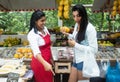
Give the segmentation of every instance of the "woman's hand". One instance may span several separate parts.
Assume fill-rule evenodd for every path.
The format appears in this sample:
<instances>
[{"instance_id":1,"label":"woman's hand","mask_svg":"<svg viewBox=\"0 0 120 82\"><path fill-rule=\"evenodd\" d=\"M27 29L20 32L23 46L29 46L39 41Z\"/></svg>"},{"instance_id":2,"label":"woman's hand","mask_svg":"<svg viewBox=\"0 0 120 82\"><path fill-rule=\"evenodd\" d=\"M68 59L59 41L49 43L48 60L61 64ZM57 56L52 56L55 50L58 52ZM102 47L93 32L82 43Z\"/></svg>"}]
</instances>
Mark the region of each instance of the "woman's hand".
<instances>
[{"instance_id":1,"label":"woman's hand","mask_svg":"<svg viewBox=\"0 0 120 82\"><path fill-rule=\"evenodd\" d=\"M74 41L76 40L70 39L68 41L69 46L74 47L76 42Z\"/></svg>"},{"instance_id":2,"label":"woman's hand","mask_svg":"<svg viewBox=\"0 0 120 82\"><path fill-rule=\"evenodd\" d=\"M61 29L60 32L65 35L68 36L70 34L64 31L66 30L63 29Z\"/></svg>"},{"instance_id":3,"label":"woman's hand","mask_svg":"<svg viewBox=\"0 0 120 82\"><path fill-rule=\"evenodd\" d=\"M36 57L43 65L45 70L47 71L51 71L53 74L54 76L55 74L52 68L52 65L46 61L44 59L41 55L42 54L37 54Z\"/></svg>"},{"instance_id":4,"label":"woman's hand","mask_svg":"<svg viewBox=\"0 0 120 82\"><path fill-rule=\"evenodd\" d=\"M47 62L45 62L44 65L45 70L47 71L51 71L53 74L54 76L55 74L52 68L52 65Z\"/></svg>"}]
</instances>

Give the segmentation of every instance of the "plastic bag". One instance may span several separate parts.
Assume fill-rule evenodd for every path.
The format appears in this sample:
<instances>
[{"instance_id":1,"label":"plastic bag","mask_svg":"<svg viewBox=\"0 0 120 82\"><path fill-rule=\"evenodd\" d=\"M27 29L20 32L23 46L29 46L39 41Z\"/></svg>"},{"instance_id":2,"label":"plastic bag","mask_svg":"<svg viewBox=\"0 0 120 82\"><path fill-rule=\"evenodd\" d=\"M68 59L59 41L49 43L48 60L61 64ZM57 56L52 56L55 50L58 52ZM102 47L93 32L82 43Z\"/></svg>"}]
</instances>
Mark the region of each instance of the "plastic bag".
<instances>
[{"instance_id":1,"label":"plastic bag","mask_svg":"<svg viewBox=\"0 0 120 82\"><path fill-rule=\"evenodd\" d=\"M85 56L85 60L84 61L82 73L83 73L83 77L87 77L88 78L92 77L96 77L100 76L100 71L95 58L93 53L91 52L87 52Z\"/></svg>"},{"instance_id":2,"label":"plastic bag","mask_svg":"<svg viewBox=\"0 0 120 82\"><path fill-rule=\"evenodd\" d=\"M106 82L120 82L120 74L119 63L117 61L115 66L111 66L109 63L109 66L107 70L106 77Z\"/></svg>"},{"instance_id":3,"label":"plastic bag","mask_svg":"<svg viewBox=\"0 0 120 82\"><path fill-rule=\"evenodd\" d=\"M100 77L105 78L106 74L106 70L108 69L109 61L110 60L105 60L101 59L99 67L100 71Z\"/></svg>"}]
</instances>

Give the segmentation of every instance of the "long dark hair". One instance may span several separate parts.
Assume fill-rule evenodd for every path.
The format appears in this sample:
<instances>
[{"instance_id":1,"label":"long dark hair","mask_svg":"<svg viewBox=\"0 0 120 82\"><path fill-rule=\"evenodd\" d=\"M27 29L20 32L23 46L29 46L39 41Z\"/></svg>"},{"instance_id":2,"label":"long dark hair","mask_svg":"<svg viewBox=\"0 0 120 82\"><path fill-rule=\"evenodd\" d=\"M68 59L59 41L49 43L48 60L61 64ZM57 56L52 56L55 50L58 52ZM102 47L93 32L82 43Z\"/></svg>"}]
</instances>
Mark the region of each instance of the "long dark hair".
<instances>
[{"instance_id":1,"label":"long dark hair","mask_svg":"<svg viewBox=\"0 0 120 82\"><path fill-rule=\"evenodd\" d=\"M82 17L80 23L80 30L78 32L77 37L77 41L80 42L85 39L85 34L88 23L88 18L86 10L84 6L80 4L78 4L72 7L72 13L74 11L78 11L80 17L81 16Z\"/></svg>"},{"instance_id":2,"label":"long dark hair","mask_svg":"<svg viewBox=\"0 0 120 82\"><path fill-rule=\"evenodd\" d=\"M37 33L37 28L35 22L42 18L43 17L45 17L45 13L43 11L37 10L35 11L34 11L31 17L30 22L30 27L29 31L33 29L31 28L34 28L34 32Z\"/></svg>"}]
</instances>

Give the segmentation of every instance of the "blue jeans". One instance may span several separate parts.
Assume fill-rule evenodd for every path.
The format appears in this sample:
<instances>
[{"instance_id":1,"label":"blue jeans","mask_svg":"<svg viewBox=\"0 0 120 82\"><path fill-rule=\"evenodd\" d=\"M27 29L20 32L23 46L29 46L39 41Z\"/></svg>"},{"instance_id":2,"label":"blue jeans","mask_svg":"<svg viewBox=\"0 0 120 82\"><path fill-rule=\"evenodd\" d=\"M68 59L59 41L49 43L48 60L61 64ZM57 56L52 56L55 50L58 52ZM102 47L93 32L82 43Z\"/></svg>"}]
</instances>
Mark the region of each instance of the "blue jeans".
<instances>
[{"instance_id":1,"label":"blue jeans","mask_svg":"<svg viewBox=\"0 0 120 82\"><path fill-rule=\"evenodd\" d=\"M83 62L77 63L73 62L72 66L76 68L81 71L82 71L83 67Z\"/></svg>"}]
</instances>

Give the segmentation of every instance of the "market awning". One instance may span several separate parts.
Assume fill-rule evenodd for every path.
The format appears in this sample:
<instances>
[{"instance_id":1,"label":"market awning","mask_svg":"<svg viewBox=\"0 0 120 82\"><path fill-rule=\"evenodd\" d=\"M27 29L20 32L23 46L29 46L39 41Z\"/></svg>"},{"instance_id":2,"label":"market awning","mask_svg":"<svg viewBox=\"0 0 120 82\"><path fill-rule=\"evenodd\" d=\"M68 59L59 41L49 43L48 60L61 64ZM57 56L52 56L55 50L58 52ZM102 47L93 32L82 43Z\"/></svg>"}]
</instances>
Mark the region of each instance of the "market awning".
<instances>
[{"instance_id":1,"label":"market awning","mask_svg":"<svg viewBox=\"0 0 120 82\"><path fill-rule=\"evenodd\" d=\"M0 0L0 11L30 11L38 9L45 10L53 10L57 8L56 1L57 0Z\"/></svg>"},{"instance_id":2,"label":"market awning","mask_svg":"<svg viewBox=\"0 0 120 82\"><path fill-rule=\"evenodd\" d=\"M109 12L113 6L113 1L115 0L94 0L93 7L92 6L92 11L97 13L98 12Z\"/></svg>"}]
</instances>

